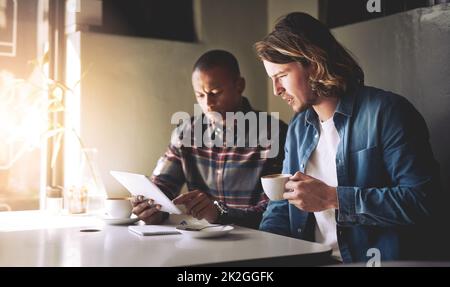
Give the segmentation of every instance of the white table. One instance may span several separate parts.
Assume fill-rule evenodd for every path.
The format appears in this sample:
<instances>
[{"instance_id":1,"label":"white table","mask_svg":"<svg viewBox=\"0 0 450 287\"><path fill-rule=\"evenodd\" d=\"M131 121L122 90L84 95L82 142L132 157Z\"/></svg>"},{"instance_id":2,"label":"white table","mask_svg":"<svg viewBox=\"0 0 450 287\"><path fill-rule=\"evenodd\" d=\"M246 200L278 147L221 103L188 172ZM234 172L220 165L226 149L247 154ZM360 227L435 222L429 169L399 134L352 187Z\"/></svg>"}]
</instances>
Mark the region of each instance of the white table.
<instances>
[{"instance_id":1,"label":"white table","mask_svg":"<svg viewBox=\"0 0 450 287\"><path fill-rule=\"evenodd\" d=\"M192 239L179 235L148 236L144 237L129 232L127 226L118 226L106 225L99 217L87 216L50 215L43 211L24 211L22 212L0 212L0 266L169 266L193 266L197 265L228 266L290 266L313 265L328 257L331 252L329 247L319 244L240 227L238 227L225 237L213 239ZM98 229L98 232L79 232L87 228ZM172 217L172 223L180 219Z\"/></svg>"}]
</instances>

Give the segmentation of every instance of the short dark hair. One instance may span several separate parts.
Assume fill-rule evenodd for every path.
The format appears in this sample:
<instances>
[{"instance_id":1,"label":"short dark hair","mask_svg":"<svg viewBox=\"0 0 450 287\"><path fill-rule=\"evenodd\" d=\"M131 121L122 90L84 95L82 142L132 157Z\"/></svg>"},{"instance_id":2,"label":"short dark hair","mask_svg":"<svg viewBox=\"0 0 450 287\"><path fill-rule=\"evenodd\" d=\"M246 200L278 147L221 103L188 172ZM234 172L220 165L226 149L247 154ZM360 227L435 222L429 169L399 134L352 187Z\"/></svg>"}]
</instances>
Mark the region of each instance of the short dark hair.
<instances>
[{"instance_id":1,"label":"short dark hair","mask_svg":"<svg viewBox=\"0 0 450 287\"><path fill-rule=\"evenodd\" d=\"M313 89L321 96L339 96L346 92L353 87L364 83L364 75L363 71L356 61L351 55L335 38L327 27L315 18L305 13L299 12L293 12L278 20L273 31L269 34L261 41L255 44L256 53L260 59L279 64L284 64L292 62L300 62L302 66L307 67L311 65L315 66L315 73L311 74L309 81Z\"/></svg>"},{"instance_id":2,"label":"short dark hair","mask_svg":"<svg viewBox=\"0 0 450 287\"><path fill-rule=\"evenodd\" d=\"M210 50L199 57L199 59L194 63L193 71L198 70L203 71L208 70L212 68L219 67L223 67L227 69L233 77L240 77L240 71L238 62L234 55L227 51L223 50Z\"/></svg>"}]
</instances>

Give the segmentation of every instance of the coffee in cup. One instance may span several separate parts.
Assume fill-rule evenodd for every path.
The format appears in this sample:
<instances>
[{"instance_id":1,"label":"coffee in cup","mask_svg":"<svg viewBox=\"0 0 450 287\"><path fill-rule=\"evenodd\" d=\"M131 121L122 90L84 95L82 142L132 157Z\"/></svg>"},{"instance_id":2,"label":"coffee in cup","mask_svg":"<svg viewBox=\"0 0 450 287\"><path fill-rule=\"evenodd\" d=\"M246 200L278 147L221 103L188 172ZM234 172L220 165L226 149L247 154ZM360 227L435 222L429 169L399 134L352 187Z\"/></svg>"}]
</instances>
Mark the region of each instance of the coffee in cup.
<instances>
[{"instance_id":1,"label":"coffee in cup","mask_svg":"<svg viewBox=\"0 0 450 287\"><path fill-rule=\"evenodd\" d=\"M288 182L289 178L293 175L289 174L271 174L273 175L268 175L261 177L261 181L263 189L265 193L269 199L274 201L279 200L283 200L283 193L286 192L285 185Z\"/></svg>"},{"instance_id":2,"label":"coffee in cup","mask_svg":"<svg viewBox=\"0 0 450 287\"><path fill-rule=\"evenodd\" d=\"M128 218L131 216L132 212L132 206L131 202L129 198L124 197L122 198L107 198L105 202L105 210L107 215L111 218Z\"/></svg>"}]
</instances>

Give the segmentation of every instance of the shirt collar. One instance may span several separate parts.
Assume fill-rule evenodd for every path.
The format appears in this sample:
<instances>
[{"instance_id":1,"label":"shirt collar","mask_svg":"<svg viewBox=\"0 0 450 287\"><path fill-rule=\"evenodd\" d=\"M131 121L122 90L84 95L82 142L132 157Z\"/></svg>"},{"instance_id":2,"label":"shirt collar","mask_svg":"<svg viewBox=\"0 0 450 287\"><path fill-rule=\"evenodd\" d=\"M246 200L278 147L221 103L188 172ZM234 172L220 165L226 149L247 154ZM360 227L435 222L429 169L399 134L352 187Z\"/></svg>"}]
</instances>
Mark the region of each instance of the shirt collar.
<instances>
[{"instance_id":1,"label":"shirt collar","mask_svg":"<svg viewBox=\"0 0 450 287\"><path fill-rule=\"evenodd\" d=\"M353 113L354 106L355 100L355 96L356 92L361 88L357 87L346 93L340 98L334 114L338 113L348 117L351 117ZM316 113L312 107L311 107L307 109L305 116L305 126L308 124L314 125L317 121L317 117L318 118Z\"/></svg>"},{"instance_id":2,"label":"shirt collar","mask_svg":"<svg viewBox=\"0 0 450 287\"><path fill-rule=\"evenodd\" d=\"M241 112L246 113L252 111L253 111L253 109L250 104L247 98L246 97L242 97L242 101L240 109L237 111L243 111Z\"/></svg>"},{"instance_id":3,"label":"shirt collar","mask_svg":"<svg viewBox=\"0 0 450 287\"><path fill-rule=\"evenodd\" d=\"M339 113L348 117L351 117L353 113L355 99L355 95L357 91L361 88L357 87L344 94L340 99L336 109L335 113Z\"/></svg>"}]
</instances>

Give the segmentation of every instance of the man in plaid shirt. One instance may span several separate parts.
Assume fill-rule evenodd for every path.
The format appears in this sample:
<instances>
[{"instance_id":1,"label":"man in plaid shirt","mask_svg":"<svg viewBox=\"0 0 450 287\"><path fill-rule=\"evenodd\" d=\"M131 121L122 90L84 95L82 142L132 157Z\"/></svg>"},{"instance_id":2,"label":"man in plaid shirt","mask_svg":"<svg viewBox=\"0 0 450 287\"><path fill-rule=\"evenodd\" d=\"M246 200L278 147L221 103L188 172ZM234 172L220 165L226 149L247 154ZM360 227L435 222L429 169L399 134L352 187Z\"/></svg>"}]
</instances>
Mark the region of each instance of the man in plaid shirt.
<instances>
[{"instance_id":1,"label":"man in plaid shirt","mask_svg":"<svg viewBox=\"0 0 450 287\"><path fill-rule=\"evenodd\" d=\"M286 124L267 115L253 110L247 99L242 96L245 86L245 80L241 77L237 60L231 53L220 50L205 52L195 63L192 76L192 81L197 101L203 113L183 122L175 131L166 153L160 159L153 173L152 181L177 204L184 204L187 213L198 219L205 219L211 223L230 224L232 223L257 229L268 201L261 187L260 177L269 174L280 173L284 154L284 142L287 128ZM159 224L169 215L160 211L160 205L154 205L152 200L145 200L141 197L136 197L133 201L133 213L148 224ZM254 112L256 122L230 120L230 113L242 112L244 116ZM180 195L180 191L185 182L189 192ZM228 141L227 133L234 135L232 142ZM258 144L253 144L257 134L260 140ZM195 133L198 126L201 133L199 138ZM263 137L270 144L260 144ZM239 140L239 135L244 137Z\"/></svg>"}]
</instances>

